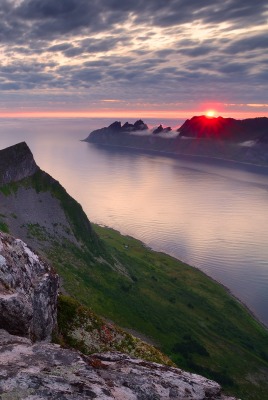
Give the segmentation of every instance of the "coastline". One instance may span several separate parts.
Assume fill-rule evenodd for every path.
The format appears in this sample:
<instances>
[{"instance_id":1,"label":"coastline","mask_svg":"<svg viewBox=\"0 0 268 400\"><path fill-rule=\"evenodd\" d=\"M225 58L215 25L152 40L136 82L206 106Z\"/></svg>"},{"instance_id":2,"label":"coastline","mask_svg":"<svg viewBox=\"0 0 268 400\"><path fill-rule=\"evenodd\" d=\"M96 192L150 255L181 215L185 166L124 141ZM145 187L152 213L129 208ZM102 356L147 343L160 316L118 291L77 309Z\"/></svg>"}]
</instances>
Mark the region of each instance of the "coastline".
<instances>
[{"instance_id":1,"label":"coastline","mask_svg":"<svg viewBox=\"0 0 268 400\"><path fill-rule=\"evenodd\" d=\"M195 161L202 162L217 162L222 163L225 167L241 169L243 166L245 171L249 167L252 173L255 168L257 173L262 174L268 174L268 164L259 164L242 161L236 160L229 158L217 157L205 155L186 153L173 152L151 149L146 149L142 147L127 146L92 142L85 139L80 141L92 144L97 147L103 147L110 148L119 149L127 151L141 152L147 154L157 154L183 160L184 158L187 159L191 158Z\"/></svg>"},{"instance_id":2,"label":"coastline","mask_svg":"<svg viewBox=\"0 0 268 400\"><path fill-rule=\"evenodd\" d=\"M194 265L191 265L182 259L179 258L168 252L160 251L149 246L141 240L134 237L130 235L125 235L118 230L112 227L105 225L92 222L90 223L94 226L92 227L97 226L101 228L112 230L118 234L122 237L130 238L140 243L144 248L154 252L155 253L166 255L170 257L179 262L181 262L191 268L203 274L207 278L215 283L219 285L227 292L229 296L241 305L255 321L259 324L268 332L268 327L250 308L225 285L221 282L212 277Z\"/></svg>"}]
</instances>

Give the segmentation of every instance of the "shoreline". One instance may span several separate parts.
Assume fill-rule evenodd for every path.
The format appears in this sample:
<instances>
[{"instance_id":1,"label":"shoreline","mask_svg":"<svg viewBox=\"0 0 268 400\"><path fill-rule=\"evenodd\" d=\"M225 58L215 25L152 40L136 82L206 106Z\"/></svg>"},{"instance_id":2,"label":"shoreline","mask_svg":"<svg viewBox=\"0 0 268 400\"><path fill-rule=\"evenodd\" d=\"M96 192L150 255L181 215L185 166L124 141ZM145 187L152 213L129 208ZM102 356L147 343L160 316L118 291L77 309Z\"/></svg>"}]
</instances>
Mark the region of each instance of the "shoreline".
<instances>
[{"instance_id":1,"label":"shoreline","mask_svg":"<svg viewBox=\"0 0 268 400\"><path fill-rule=\"evenodd\" d=\"M182 259L179 258L167 252L155 249L149 246L141 240L130 235L126 235L119 231L119 230L109 226L103 224L92 222L91 223L94 229L94 225L96 225L100 227L105 229L109 229L114 231L120 235L124 237L128 237L137 241L141 243L143 247L147 249L156 253L161 253L170 257L171 257L177 261L181 262L203 274L209 279L213 281L215 283L219 285L227 292L229 296L239 303L249 314L254 320L258 323L268 332L268 325L267 325L256 315L255 314L250 308L225 285L219 281L209 275L196 266L190 264Z\"/></svg>"},{"instance_id":2,"label":"shoreline","mask_svg":"<svg viewBox=\"0 0 268 400\"><path fill-rule=\"evenodd\" d=\"M150 154L157 154L167 156L178 159L178 156L180 159L187 158L192 158L196 161L207 162L211 162L215 161L223 163L227 167L234 167L238 168L245 167L243 168L249 167L254 169L258 169L258 173L264 174L268 174L268 164L259 164L242 161L235 160L231 158L226 158L216 157L205 155L186 153L171 152L151 149L146 149L142 147L127 146L110 144L92 142L85 139L80 140L86 143L92 144L98 147L118 148L118 149L134 151ZM259 171L259 169L263 169L266 171ZM233 164L232 166L229 164Z\"/></svg>"}]
</instances>

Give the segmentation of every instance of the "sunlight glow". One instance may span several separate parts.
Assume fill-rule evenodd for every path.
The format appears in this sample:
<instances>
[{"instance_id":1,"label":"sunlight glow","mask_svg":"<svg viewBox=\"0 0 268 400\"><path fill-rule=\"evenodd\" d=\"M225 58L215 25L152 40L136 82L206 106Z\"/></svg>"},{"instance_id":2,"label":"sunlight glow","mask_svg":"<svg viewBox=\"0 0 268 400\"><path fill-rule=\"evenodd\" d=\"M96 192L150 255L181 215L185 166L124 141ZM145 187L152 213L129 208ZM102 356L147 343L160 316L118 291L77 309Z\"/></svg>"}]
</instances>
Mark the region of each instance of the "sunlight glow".
<instances>
[{"instance_id":1,"label":"sunlight glow","mask_svg":"<svg viewBox=\"0 0 268 400\"><path fill-rule=\"evenodd\" d=\"M215 111L213 110L209 110L206 112L206 116L210 118L216 117L215 116Z\"/></svg>"}]
</instances>

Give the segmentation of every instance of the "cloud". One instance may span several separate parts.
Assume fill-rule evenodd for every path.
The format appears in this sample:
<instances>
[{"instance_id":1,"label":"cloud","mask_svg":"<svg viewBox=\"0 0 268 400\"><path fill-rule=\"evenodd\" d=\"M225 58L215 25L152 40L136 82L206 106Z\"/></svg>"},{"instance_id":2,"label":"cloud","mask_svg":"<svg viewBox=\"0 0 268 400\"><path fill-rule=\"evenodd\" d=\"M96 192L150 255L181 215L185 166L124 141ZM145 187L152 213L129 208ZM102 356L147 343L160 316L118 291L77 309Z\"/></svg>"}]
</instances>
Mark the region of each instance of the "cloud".
<instances>
[{"instance_id":1,"label":"cloud","mask_svg":"<svg viewBox=\"0 0 268 400\"><path fill-rule=\"evenodd\" d=\"M212 46L200 45L202 46L198 46L190 48L185 48L179 49L179 53L186 55L190 57L197 57L206 55L211 52L216 50Z\"/></svg>"},{"instance_id":2,"label":"cloud","mask_svg":"<svg viewBox=\"0 0 268 400\"><path fill-rule=\"evenodd\" d=\"M265 31L266 16L265 18L266 0L231 0L220 2L208 0L60 0L0 0L0 34L1 46L0 89L5 90L43 89L47 90L62 89L63 97L67 90L73 91L84 90L88 98L119 98L123 100L135 99L158 100L164 96L169 101L190 101L208 98L220 98L227 102L231 102L243 95L243 103L257 103L265 98L264 84L267 77L265 66L266 61L267 35Z\"/></svg>"},{"instance_id":3,"label":"cloud","mask_svg":"<svg viewBox=\"0 0 268 400\"><path fill-rule=\"evenodd\" d=\"M261 49L262 50L268 49L268 42L267 35L264 31L262 34L251 36L244 37L238 40L233 41L232 43L225 48L225 51L232 54L235 54L243 52L253 51Z\"/></svg>"}]
</instances>

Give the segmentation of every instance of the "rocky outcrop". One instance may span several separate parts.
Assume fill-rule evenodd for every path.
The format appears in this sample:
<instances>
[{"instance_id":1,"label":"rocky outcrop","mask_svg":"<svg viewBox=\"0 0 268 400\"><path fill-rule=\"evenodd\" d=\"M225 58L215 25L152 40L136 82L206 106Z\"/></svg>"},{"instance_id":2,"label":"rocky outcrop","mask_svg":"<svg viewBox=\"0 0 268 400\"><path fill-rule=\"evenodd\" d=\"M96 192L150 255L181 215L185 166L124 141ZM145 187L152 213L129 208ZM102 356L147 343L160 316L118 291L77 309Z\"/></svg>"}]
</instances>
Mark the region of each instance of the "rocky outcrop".
<instances>
[{"instance_id":1,"label":"rocky outcrop","mask_svg":"<svg viewBox=\"0 0 268 400\"><path fill-rule=\"evenodd\" d=\"M22 142L15 145L0 151L0 186L7 184L11 182L15 182L32 175L36 172L38 168L35 162L32 154L29 148L25 142Z\"/></svg>"},{"instance_id":2,"label":"rocky outcrop","mask_svg":"<svg viewBox=\"0 0 268 400\"><path fill-rule=\"evenodd\" d=\"M133 127L134 125L134 130L136 131L140 131L147 130L148 128L148 127L142 120L138 120L134 123Z\"/></svg>"},{"instance_id":3,"label":"rocky outcrop","mask_svg":"<svg viewBox=\"0 0 268 400\"><path fill-rule=\"evenodd\" d=\"M157 128L154 129L152 133L155 134L163 133L167 133L173 130L172 129L171 127L166 127L164 128L161 123Z\"/></svg>"},{"instance_id":4,"label":"rocky outcrop","mask_svg":"<svg viewBox=\"0 0 268 400\"><path fill-rule=\"evenodd\" d=\"M0 391L2 399L13 399L28 400L32 399L69 400L95 399L104 400L166 400L170 399L184 400L232 400L233 398L224 396L221 391L221 387L217 383L194 374L188 373L176 368L163 366L159 364L146 362L140 359L135 359L121 353L111 353L97 354L90 356L83 356L77 352L62 348L58 345L43 343L32 344L29 339L13 336L0 329Z\"/></svg>"},{"instance_id":5,"label":"rocky outcrop","mask_svg":"<svg viewBox=\"0 0 268 400\"><path fill-rule=\"evenodd\" d=\"M6 234L0 233L0 328L4 329L10 333L30 338L35 341L45 340L50 339L51 335L56 323L56 311L58 284L58 275L44 262L34 253L30 249L25 243Z\"/></svg>"}]
</instances>

